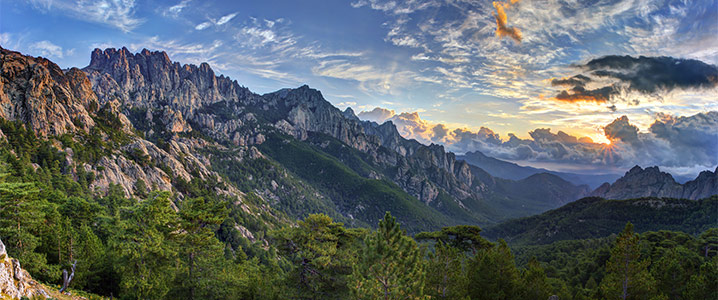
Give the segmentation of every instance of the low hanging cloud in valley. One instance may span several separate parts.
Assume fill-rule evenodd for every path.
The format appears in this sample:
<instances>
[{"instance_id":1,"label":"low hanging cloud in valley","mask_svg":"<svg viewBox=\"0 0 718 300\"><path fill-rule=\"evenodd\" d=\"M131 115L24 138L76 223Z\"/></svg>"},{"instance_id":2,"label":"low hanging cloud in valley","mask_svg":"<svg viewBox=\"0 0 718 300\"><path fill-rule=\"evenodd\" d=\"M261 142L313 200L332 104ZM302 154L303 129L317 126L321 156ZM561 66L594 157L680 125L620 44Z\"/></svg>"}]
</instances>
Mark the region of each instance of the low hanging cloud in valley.
<instances>
[{"instance_id":1,"label":"low hanging cloud in valley","mask_svg":"<svg viewBox=\"0 0 718 300\"><path fill-rule=\"evenodd\" d=\"M700 170L714 169L718 163L718 112L714 111L696 114L691 116L677 117L665 114L657 114L655 120L647 131L642 131L625 116L617 118L602 128L610 144L597 143L587 137L574 136L562 131L554 132L548 128L538 128L528 133L530 138L523 139L511 133L504 137L484 126L477 131L460 128L450 128L444 124L434 123L421 119L418 113L402 113L396 114L394 110L376 108L357 114L362 119L380 123L391 121L403 137L415 139L424 144L436 143L444 145L448 150L460 154L477 151L496 158L523 163L549 163L560 166L584 165L593 166L595 170L607 170L626 169L635 165L650 166L657 165L676 172L696 175Z\"/></svg>"},{"instance_id":2,"label":"low hanging cloud in valley","mask_svg":"<svg viewBox=\"0 0 718 300\"><path fill-rule=\"evenodd\" d=\"M660 97L675 90L707 90L716 88L718 84L718 67L703 62L699 60L668 57L650 57L642 56L638 57L610 55L591 60L585 64L577 66L582 72L571 77L551 80L551 85L557 87L566 87L555 96L556 100L571 102L612 102L626 100L638 103L639 99L626 99L623 95L637 93L643 96Z\"/></svg>"}]
</instances>

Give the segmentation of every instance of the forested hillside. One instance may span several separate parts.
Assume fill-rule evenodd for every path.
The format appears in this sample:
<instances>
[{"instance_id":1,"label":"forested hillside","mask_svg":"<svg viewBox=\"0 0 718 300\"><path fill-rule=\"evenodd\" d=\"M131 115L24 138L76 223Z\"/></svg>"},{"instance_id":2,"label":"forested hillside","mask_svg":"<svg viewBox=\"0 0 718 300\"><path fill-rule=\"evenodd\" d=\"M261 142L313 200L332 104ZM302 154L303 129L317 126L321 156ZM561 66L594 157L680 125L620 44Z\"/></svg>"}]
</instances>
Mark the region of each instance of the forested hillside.
<instances>
[{"instance_id":1,"label":"forested hillside","mask_svg":"<svg viewBox=\"0 0 718 300\"><path fill-rule=\"evenodd\" d=\"M493 239L503 238L513 245L525 245L546 244L563 240L600 238L608 236L617 232L628 222L633 223L637 232L665 230L681 231L691 235L696 235L711 228L718 227L718 195L705 199L697 200L661 198L645 198L626 200L610 200L594 197L584 198L568 204L560 208L534 216L507 221L487 228L483 235Z\"/></svg>"}]
</instances>

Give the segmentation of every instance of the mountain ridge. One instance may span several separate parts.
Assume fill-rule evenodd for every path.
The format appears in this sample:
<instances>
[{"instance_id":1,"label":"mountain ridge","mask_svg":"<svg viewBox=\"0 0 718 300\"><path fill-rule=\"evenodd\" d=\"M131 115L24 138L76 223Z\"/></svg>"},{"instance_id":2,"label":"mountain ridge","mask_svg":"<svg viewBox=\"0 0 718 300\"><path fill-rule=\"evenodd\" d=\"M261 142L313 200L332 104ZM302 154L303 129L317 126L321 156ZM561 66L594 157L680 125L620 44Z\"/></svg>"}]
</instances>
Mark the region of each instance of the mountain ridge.
<instances>
[{"instance_id":1,"label":"mountain ridge","mask_svg":"<svg viewBox=\"0 0 718 300\"><path fill-rule=\"evenodd\" d=\"M682 184L676 182L672 175L668 173L660 171L659 167L655 166L643 169L639 166L634 166L620 178L616 180L613 184L605 183L593 191L590 195L604 198L617 200L644 197L656 197L679 198L695 200L705 198L718 194L718 168L714 171L703 171L694 179Z\"/></svg>"},{"instance_id":2,"label":"mountain ridge","mask_svg":"<svg viewBox=\"0 0 718 300\"><path fill-rule=\"evenodd\" d=\"M440 145L426 145L402 137L392 122L381 124L359 120L352 110L341 111L326 100L321 92L306 85L259 95L224 75L217 76L208 64L186 65L171 61L165 52L144 50L134 54L125 48L109 49L92 51L90 64L81 70L74 67L65 73L50 61L2 49L3 118L28 124L42 136L52 140L67 157L65 171L76 176L81 172L94 174L92 187L105 192L111 184L119 184L126 195L137 194L147 185L156 189L176 192L180 201L189 192L188 184L198 181L210 184L212 192L232 198L248 213L267 214L274 223L287 221L282 212L294 218L321 211L351 226L373 225L385 210L392 210L403 223L412 224L411 230L431 229L454 224L490 224L506 218L526 216L557 207L586 195L587 191L555 176L540 175L526 181L514 181L495 177L457 157ZM13 107L26 106L27 99L18 94L32 95L30 104L58 106L57 111L77 111L76 115L50 115L69 125L63 128L48 127L46 115L19 114ZM361 182L367 189L347 193L330 183L339 180ZM291 150L303 153L302 162L281 152ZM55 94L39 93L47 83L53 86ZM34 76L44 79L43 86L24 79ZM333 171L337 178L314 176ZM248 239L253 232L241 230ZM88 152L88 145L101 150Z\"/></svg>"}]
</instances>

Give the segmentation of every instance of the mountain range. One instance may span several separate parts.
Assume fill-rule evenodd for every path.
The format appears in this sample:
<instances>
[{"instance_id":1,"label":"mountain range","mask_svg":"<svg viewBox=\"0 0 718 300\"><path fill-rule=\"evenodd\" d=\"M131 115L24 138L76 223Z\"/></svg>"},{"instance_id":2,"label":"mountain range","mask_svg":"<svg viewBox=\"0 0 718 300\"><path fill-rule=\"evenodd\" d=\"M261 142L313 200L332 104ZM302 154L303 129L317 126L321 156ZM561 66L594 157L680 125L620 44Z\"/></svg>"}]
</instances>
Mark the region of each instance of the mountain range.
<instances>
[{"instance_id":1,"label":"mountain range","mask_svg":"<svg viewBox=\"0 0 718 300\"><path fill-rule=\"evenodd\" d=\"M265 222L278 223L320 212L353 226L371 226L389 210L411 232L458 224L490 225L506 219L527 216L555 208L588 195L619 198L645 194L644 187L654 187L646 196L675 196L693 199L718 193L714 172L702 173L695 182L655 185L657 181L645 181L632 170L612 185L603 185L592 192L590 187L601 177L576 177L571 174L544 172L507 171L506 174L529 174L507 176L500 172L507 165L482 163L477 153L458 157L440 145L426 145L402 137L391 122L381 124L359 120L351 109L341 111L325 100L320 91L305 86L259 95L226 76L216 75L208 64L186 65L171 61L165 52L144 50L134 54L125 49L94 49L88 67L63 70L47 59L29 56L0 48L0 117L24 126L51 143L66 158L61 170L78 178L83 174L92 174L91 187L102 194L115 184L128 196L144 193L147 187L175 192L179 202L191 186L202 186L227 197L249 214ZM253 240L257 230L236 224L244 236Z\"/></svg>"}]
</instances>

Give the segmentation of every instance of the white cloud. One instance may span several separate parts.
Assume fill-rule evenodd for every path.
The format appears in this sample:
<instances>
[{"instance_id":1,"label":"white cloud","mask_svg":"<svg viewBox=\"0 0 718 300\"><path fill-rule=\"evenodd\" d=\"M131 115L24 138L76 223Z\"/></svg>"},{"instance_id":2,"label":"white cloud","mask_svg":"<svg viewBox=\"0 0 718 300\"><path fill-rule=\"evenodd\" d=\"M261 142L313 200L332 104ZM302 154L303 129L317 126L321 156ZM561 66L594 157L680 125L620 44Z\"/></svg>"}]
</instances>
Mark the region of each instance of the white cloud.
<instances>
[{"instance_id":1,"label":"white cloud","mask_svg":"<svg viewBox=\"0 0 718 300\"><path fill-rule=\"evenodd\" d=\"M228 22L234 18L238 13L232 13L227 15L226 15L220 18L216 23L217 26L222 25Z\"/></svg>"},{"instance_id":2,"label":"white cloud","mask_svg":"<svg viewBox=\"0 0 718 300\"><path fill-rule=\"evenodd\" d=\"M201 23L195 26L195 29L198 30L203 30L211 26L212 24L211 22L207 21L202 23Z\"/></svg>"},{"instance_id":3,"label":"white cloud","mask_svg":"<svg viewBox=\"0 0 718 300\"><path fill-rule=\"evenodd\" d=\"M33 7L44 13L56 13L63 14L82 21L87 21L95 23L105 24L127 32L131 31L144 22L143 19L135 17L135 0L98 0L94 1L72 0L29 0Z\"/></svg>"},{"instance_id":4,"label":"white cloud","mask_svg":"<svg viewBox=\"0 0 718 300\"><path fill-rule=\"evenodd\" d=\"M182 0L181 2L175 5L171 6L161 13L165 16L176 17L178 17L181 12L187 7L192 0Z\"/></svg>"},{"instance_id":5,"label":"white cloud","mask_svg":"<svg viewBox=\"0 0 718 300\"><path fill-rule=\"evenodd\" d=\"M35 53L31 54L38 54L45 57L52 58L58 58L60 59L64 57L63 48L57 45L56 45L49 41L45 40L37 42L30 44L29 49Z\"/></svg>"}]
</instances>

